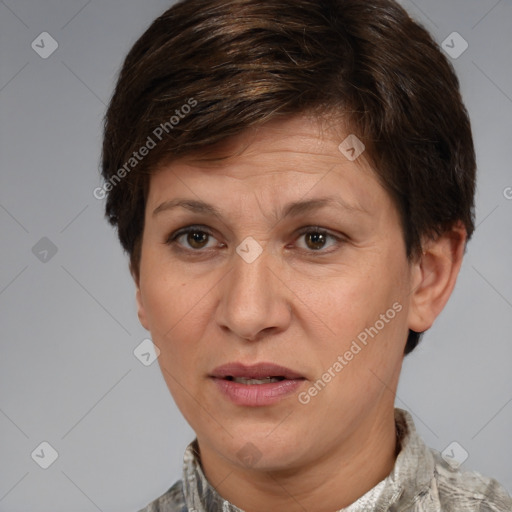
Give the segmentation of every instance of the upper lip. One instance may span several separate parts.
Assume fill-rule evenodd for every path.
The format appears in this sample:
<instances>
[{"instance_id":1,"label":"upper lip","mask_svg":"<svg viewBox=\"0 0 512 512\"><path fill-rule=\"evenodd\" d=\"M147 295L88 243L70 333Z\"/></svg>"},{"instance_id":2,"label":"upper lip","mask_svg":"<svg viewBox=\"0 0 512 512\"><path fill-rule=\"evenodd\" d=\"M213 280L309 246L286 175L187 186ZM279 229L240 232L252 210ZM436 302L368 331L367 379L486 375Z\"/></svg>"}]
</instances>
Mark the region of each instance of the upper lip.
<instances>
[{"instance_id":1,"label":"upper lip","mask_svg":"<svg viewBox=\"0 0 512 512\"><path fill-rule=\"evenodd\" d=\"M290 369L273 363L264 362L252 365L247 365L237 362L232 362L220 366L214 369L211 373L210 377L220 378L235 377L233 378L262 379L268 377L283 377L286 379L301 379L305 377Z\"/></svg>"}]
</instances>

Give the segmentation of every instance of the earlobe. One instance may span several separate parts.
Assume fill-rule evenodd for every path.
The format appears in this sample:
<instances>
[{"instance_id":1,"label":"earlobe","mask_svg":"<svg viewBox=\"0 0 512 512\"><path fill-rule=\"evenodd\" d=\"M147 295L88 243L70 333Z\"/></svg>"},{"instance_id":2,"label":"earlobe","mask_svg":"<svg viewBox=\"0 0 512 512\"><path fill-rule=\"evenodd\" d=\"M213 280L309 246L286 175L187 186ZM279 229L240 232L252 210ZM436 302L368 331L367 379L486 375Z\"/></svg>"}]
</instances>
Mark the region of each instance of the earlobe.
<instances>
[{"instance_id":1,"label":"earlobe","mask_svg":"<svg viewBox=\"0 0 512 512\"><path fill-rule=\"evenodd\" d=\"M147 320L141 292L140 288L137 284L136 293L137 312L139 320L139 321L143 327L147 330L149 330L148 324Z\"/></svg>"},{"instance_id":2,"label":"earlobe","mask_svg":"<svg viewBox=\"0 0 512 512\"><path fill-rule=\"evenodd\" d=\"M149 329L144 306L142 298L140 287L140 267L131 260L129 267L130 273L134 281L136 288L136 294L137 312L139 321L143 327L147 330Z\"/></svg>"},{"instance_id":3,"label":"earlobe","mask_svg":"<svg viewBox=\"0 0 512 512\"><path fill-rule=\"evenodd\" d=\"M409 329L418 332L423 332L429 329L446 304L454 288L462 262L467 238L467 234L464 226L460 221L451 229L435 239L430 239L423 245L423 253L413 265L412 288L410 298L409 321Z\"/></svg>"}]
</instances>

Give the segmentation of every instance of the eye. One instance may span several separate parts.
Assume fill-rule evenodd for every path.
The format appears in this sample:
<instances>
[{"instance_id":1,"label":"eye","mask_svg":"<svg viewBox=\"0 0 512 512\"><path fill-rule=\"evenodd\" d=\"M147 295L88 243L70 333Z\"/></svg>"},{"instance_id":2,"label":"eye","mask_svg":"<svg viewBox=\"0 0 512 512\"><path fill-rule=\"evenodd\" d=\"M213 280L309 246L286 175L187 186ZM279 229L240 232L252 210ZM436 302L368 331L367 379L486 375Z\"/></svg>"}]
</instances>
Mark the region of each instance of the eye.
<instances>
[{"instance_id":1,"label":"eye","mask_svg":"<svg viewBox=\"0 0 512 512\"><path fill-rule=\"evenodd\" d=\"M325 248L328 241L330 239L334 241L333 246L342 241L341 237L335 236L324 230L318 227L307 227L302 230L299 234L299 239L304 237L305 245L305 249L310 250L308 251L318 252Z\"/></svg>"},{"instance_id":2,"label":"eye","mask_svg":"<svg viewBox=\"0 0 512 512\"><path fill-rule=\"evenodd\" d=\"M165 243L168 245L174 245L189 251L195 252L199 252L203 249L215 248L215 239L211 230L204 226L187 226L169 235ZM328 251L321 251L327 247L338 245L344 241L342 237L334 235L319 227L309 226L302 229L299 233L298 240L304 238L304 245L298 244L299 248L308 252L315 252L324 254ZM327 243L331 240L331 244ZM224 246L224 244L219 245Z\"/></svg>"},{"instance_id":3,"label":"eye","mask_svg":"<svg viewBox=\"0 0 512 512\"><path fill-rule=\"evenodd\" d=\"M171 234L166 241L167 245L176 244L180 245L186 249L196 250L195 251L215 246L213 245L208 246L208 242L212 239L215 240L210 230L202 226L189 226Z\"/></svg>"}]
</instances>

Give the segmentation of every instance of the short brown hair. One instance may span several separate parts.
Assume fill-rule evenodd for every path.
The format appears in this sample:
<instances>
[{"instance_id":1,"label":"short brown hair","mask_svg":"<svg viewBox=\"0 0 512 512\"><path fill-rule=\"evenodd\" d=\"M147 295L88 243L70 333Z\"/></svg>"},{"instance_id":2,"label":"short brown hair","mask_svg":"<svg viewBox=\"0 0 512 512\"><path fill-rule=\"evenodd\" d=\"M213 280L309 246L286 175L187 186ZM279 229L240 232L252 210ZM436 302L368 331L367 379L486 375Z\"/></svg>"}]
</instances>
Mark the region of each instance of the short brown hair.
<instances>
[{"instance_id":1,"label":"short brown hair","mask_svg":"<svg viewBox=\"0 0 512 512\"><path fill-rule=\"evenodd\" d=\"M375 173L392 198L400 214L409 259L420 253L422 238L440 235L461 220L470 238L474 228L474 197L476 165L470 122L460 94L459 83L452 66L426 30L416 22L393 0L182 0L153 22L127 55L105 118L102 171L107 186L106 214L111 224L117 226L120 242L129 255L131 271L137 278L149 177L158 164L225 140L271 119L314 111L318 116L337 111L365 145ZM421 335L410 331L405 353L416 347ZM150 146L150 138L153 143L143 158L133 159L139 148ZM166 136L156 141L155 132Z\"/></svg>"}]
</instances>

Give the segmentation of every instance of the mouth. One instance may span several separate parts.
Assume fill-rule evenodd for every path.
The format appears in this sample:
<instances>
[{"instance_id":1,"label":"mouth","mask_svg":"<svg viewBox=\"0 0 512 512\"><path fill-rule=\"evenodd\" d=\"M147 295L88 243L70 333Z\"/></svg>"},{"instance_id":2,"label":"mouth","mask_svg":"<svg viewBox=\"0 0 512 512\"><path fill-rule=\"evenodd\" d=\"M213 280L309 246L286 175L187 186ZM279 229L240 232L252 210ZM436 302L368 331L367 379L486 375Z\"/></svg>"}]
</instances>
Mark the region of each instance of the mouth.
<instances>
[{"instance_id":1,"label":"mouth","mask_svg":"<svg viewBox=\"0 0 512 512\"><path fill-rule=\"evenodd\" d=\"M271 363L261 363L248 366L237 362L226 364L216 368L209 377L216 378L247 385L259 385L279 382L285 380L304 380L305 378L297 372L285 367Z\"/></svg>"},{"instance_id":2,"label":"mouth","mask_svg":"<svg viewBox=\"0 0 512 512\"><path fill-rule=\"evenodd\" d=\"M266 377L261 379L227 376L225 380L242 384L249 385L267 384L270 383L279 382L286 379L282 376L274 377Z\"/></svg>"},{"instance_id":3,"label":"mouth","mask_svg":"<svg viewBox=\"0 0 512 512\"><path fill-rule=\"evenodd\" d=\"M262 363L248 366L240 363L229 363L215 369L209 376L216 385L217 390L228 400L238 406L251 407L271 406L296 393L306 379L298 373L288 368L270 363Z\"/></svg>"}]
</instances>

